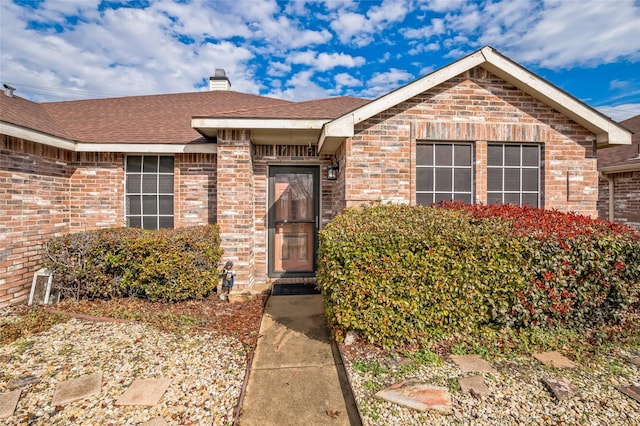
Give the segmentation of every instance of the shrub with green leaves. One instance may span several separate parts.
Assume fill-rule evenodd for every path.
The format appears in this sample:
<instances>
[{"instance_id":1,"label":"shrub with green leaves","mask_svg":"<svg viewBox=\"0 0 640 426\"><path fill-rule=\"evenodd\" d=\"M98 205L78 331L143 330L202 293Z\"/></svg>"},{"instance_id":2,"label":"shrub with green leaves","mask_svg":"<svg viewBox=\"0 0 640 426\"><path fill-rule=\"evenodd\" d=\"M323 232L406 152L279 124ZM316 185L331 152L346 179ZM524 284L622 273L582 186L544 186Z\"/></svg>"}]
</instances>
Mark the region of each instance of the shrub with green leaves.
<instances>
[{"instance_id":1,"label":"shrub with green leaves","mask_svg":"<svg viewBox=\"0 0 640 426\"><path fill-rule=\"evenodd\" d=\"M178 301L206 297L217 285L218 277L217 268L222 256L218 228L213 224L212 225L150 231L132 228L112 228L71 234L49 240L44 245L46 268L54 272L54 287L59 289L64 296L79 299L109 298L131 296L157 301Z\"/></svg>"},{"instance_id":2,"label":"shrub with green leaves","mask_svg":"<svg viewBox=\"0 0 640 426\"><path fill-rule=\"evenodd\" d=\"M320 232L318 283L325 299L328 317L339 340L346 330L354 329L373 343L386 347L408 344L427 337L434 337L490 325L517 327L554 324L583 325L614 321L637 296L640 261L640 248L637 235L628 230L574 215L508 206L468 206L456 204L444 208L396 205L382 205L347 209Z\"/></svg>"}]
</instances>

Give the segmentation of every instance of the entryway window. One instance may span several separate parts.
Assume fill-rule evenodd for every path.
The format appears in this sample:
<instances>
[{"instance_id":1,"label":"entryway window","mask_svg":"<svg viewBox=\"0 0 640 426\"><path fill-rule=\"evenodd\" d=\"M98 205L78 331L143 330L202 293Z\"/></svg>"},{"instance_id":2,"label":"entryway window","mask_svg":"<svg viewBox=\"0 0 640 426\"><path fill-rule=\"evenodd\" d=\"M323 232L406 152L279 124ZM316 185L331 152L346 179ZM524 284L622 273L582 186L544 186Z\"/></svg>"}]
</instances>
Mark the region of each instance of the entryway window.
<instances>
[{"instance_id":1,"label":"entryway window","mask_svg":"<svg viewBox=\"0 0 640 426\"><path fill-rule=\"evenodd\" d=\"M473 145L469 143L419 143L416 147L416 204L429 205L443 201L460 201L466 203L473 203L473 170L472 166L473 152Z\"/></svg>"},{"instance_id":2,"label":"entryway window","mask_svg":"<svg viewBox=\"0 0 640 426\"><path fill-rule=\"evenodd\" d=\"M126 219L128 226L148 229L173 228L174 224L174 158L170 156L133 156L126 157L125 181L126 191Z\"/></svg>"},{"instance_id":3,"label":"entryway window","mask_svg":"<svg viewBox=\"0 0 640 426\"><path fill-rule=\"evenodd\" d=\"M488 144L487 159L487 203L504 204L528 205L532 207L540 207L540 146L529 144Z\"/></svg>"}]
</instances>

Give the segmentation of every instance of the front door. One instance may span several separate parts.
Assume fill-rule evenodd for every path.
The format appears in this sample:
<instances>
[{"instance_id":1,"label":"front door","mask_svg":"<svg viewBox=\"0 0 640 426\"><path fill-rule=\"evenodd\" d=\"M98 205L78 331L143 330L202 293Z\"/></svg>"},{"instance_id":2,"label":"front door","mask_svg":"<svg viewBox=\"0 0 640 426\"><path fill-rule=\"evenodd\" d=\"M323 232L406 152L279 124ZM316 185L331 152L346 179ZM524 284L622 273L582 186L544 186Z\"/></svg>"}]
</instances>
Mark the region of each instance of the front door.
<instances>
[{"instance_id":1,"label":"front door","mask_svg":"<svg viewBox=\"0 0 640 426\"><path fill-rule=\"evenodd\" d=\"M315 263L319 214L318 185L319 167L297 166L270 166L269 171L269 211L268 215L269 233L269 277L298 277L313 276L315 272Z\"/></svg>"}]
</instances>

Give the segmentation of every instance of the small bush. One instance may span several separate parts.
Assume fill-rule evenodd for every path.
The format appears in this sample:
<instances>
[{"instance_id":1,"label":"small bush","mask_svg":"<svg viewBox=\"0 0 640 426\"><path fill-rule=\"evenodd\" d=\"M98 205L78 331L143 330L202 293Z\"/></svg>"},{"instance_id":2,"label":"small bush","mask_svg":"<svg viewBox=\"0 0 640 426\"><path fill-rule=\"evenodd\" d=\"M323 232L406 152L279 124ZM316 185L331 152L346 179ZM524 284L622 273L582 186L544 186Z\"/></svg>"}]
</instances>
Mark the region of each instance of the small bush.
<instances>
[{"instance_id":1,"label":"small bush","mask_svg":"<svg viewBox=\"0 0 640 426\"><path fill-rule=\"evenodd\" d=\"M627 230L580 216L509 206L467 206L456 203L448 208L396 206L374 206L347 210L332 221L320 234L318 284L325 298L328 317L339 340L348 329L353 329L373 343L386 347L414 343L418 340L491 325L519 327L533 325L586 325L614 321L638 293L640 270L640 247L637 236Z\"/></svg>"},{"instance_id":2,"label":"small bush","mask_svg":"<svg viewBox=\"0 0 640 426\"><path fill-rule=\"evenodd\" d=\"M47 261L45 267L54 272L54 286L60 290L63 296L78 299L107 299L116 297L133 296L154 301L179 301L204 297L216 287L218 278L217 267L222 255L218 230L215 225L209 225L169 230L149 231L132 228L112 228L71 234L49 240L44 246Z\"/></svg>"}]
</instances>

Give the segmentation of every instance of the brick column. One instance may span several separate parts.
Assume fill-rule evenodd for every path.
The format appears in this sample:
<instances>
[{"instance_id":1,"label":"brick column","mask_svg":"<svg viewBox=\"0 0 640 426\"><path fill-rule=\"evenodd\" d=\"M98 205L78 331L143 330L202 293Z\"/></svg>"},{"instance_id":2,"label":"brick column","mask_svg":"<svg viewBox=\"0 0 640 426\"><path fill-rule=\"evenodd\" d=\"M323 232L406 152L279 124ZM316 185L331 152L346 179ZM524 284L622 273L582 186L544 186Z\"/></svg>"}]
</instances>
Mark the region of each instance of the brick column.
<instances>
[{"instance_id":1,"label":"brick column","mask_svg":"<svg viewBox=\"0 0 640 426\"><path fill-rule=\"evenodd\" d=\"M222 247L225 251L223 261L232 260L236 274L234 290L240 290L252 288L254 279L254 234L255 230L254 209L254 190L250 134L247 130L226 130L219 133L217 144L217 222L221 231Z\"/></svg>"}]
</instances>

